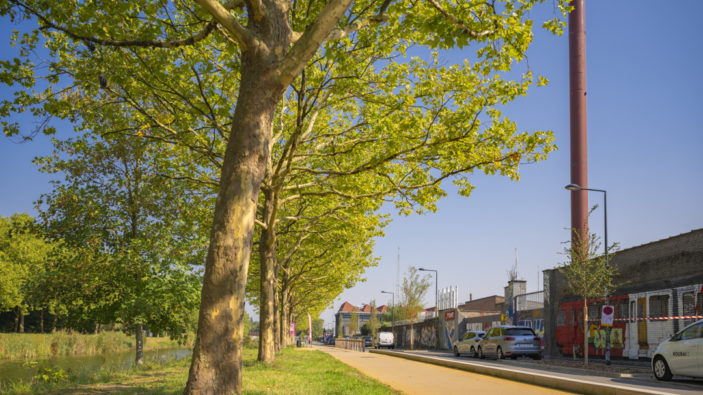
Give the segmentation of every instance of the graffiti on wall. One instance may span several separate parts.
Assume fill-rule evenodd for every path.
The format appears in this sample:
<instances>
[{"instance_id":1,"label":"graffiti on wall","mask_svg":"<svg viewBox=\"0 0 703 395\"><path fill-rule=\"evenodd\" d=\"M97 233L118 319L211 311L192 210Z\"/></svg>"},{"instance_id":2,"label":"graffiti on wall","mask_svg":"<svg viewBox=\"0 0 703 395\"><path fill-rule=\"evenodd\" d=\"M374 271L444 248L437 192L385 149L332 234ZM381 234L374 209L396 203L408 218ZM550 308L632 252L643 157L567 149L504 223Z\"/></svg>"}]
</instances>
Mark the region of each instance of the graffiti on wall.
<instances>
[{"instance_id":1,"label":"graffiti on wall","mask_svg":"<svg viewBox=\"0 0 703 395\"><path fill-rule=\"evenodd\" d=\"M401 334L398 338L399 343L397 345L400 347L405 347L410 348L411 346L415 348L431 348L435 347L436 336L435 333L434 320L429 320L424 322L411 325L410 324L397 327L396 328L397 333Z\"/></svg>"},{"instance_id":2,"label":"graffiti on wall","mask_svg":"<svg viewBox=\"0 0 703 395\"><path fill-rule=\"evenodd\" d=\"M606 347L607 330L596 325L591 324L589 328L589 343L593 345L595 349L605 349ZM612 328L611 333L611 348L624 348L623 333L622 328Z\"/></svg>"},{"instance_id":3,"label":"graffiti on wall","mask_svg":"<svg viewBox=\"0 0 703 395\"><path fill-rule=\"evenodd\" d=\"M444 331L444 336L446 340L446 349L453 350L453 344L456 340L457 335L456 326L456 310L449 310L444 313L444 323L443 327Z\"/></svg>"}]
</instances>

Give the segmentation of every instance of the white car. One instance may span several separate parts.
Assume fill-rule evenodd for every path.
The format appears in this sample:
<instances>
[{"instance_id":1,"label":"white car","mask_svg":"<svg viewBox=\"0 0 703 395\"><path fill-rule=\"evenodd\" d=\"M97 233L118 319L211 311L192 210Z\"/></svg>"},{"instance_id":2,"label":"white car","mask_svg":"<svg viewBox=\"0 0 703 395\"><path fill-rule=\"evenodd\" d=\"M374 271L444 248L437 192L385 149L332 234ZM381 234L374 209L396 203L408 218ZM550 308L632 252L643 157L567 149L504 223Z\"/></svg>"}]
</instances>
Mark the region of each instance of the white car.
<instances>
[{"instance_id":1,"label":"white car","mask_svg":"<svg viewBox=\"0 0 703 395\"><path fill-rule=\"evenodd\" d=\"M378 336L378 340L376 344L376 348L384 348L382 347L390 348L394 348L394 334L391 332L380 332Z\"/></svg>"},{"instance_id":2,"label":"white car","mask_svg":"<svg viewBox=\"0 0 703 395\"><path fill-rule=\"evenodd\" d=\"M673 375L680 375L703 378L703 319L686 327L669 339L659 344L653 355L652 362L652 369L655 376L658 380L670 380Z\"/></svg>"}]
</instances>

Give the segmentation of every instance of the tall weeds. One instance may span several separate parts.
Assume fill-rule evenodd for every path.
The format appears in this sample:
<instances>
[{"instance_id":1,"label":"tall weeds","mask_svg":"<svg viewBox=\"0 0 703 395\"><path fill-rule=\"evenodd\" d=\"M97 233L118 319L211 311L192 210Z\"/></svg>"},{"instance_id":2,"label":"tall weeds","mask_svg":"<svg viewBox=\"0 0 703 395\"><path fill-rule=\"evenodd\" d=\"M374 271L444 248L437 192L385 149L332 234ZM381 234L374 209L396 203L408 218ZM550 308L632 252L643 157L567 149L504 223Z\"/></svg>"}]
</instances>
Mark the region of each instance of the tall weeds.
<instances>
[{"instance_id":1,"label":"tall weeds","mask_svg":"<svg viewBox=\"0 0 703 395\"><path fill-rule=\"evenodd\" d=\"M0 359L43 359L58 356L83 355L90 355L117 352L131 351L134 346L134 338L121 332L102 332L98 334L81 334L69 331L59 331L51 334L36 334L0 333ZM167 338L148 338L145 342L145 349L169 348L178 347L178 343Z\"/></svg>"}]
</instances>

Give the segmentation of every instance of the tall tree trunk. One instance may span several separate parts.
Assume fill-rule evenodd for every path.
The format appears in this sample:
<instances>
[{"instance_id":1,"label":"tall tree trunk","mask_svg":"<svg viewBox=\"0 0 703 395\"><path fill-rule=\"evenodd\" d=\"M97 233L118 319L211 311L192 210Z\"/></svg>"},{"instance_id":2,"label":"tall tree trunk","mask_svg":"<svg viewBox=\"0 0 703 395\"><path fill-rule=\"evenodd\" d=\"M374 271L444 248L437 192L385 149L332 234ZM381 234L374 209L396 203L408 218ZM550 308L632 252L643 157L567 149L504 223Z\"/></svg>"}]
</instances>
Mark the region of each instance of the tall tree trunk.
<instances>
[{"instance_id":1,"label":"tall tree trunk","mask_svg":"<svg viewBox=\"0 0 703 395\"><path fill-rule=\"evenodd\" d=\"M289 294L289 304L287 308L287 311L289 326L295 321L294 311L293 300L293 296ZM291 333L290 328L287 332L287 335L289 344L293 344L295 341L294 336L295 338L295 333Z\"/></svg>"},{"instance_id":2,"label":"tall tree trunk","mask_svg":"<svg viewBox=\"0 0 703 395\"><path fill-rule=\"evenodd\" d=\"M250 34L240 40L246 43L241 52L240 85L229 138L222 165L220 181L203 281L197 335L185 394L225 394L242 392L242 374L243 318L246 284L256 211L261 184L270 156L273 116L283 92L317 50L329 32L339 21L351 4L351 0L332 1L322 11L312 29L306 32L286 56L286 51L291 47L290 2L264 0L256 4L266 12L250 15L246 29ZM249 11L258 7L247 1Z\"/></svg>"},{"instance_id":3,"label":"tall tree trunk","mask_svg":"<svg viewBox=\"0 0 703 395\"><path fill-rule=\"evenodd\" d=\"M40 333L44 333L44 310L43 307L40 311Z\"/></svg>"},{"instance_id":4,"label":"tall tree trunk","mask_svg":"<svg viewBox=\"0 0 703 395\"><path fill-rule=\"evenodd\" d=\"M19 333L24 333L24 327L25 317L24 313L20 310L19 325Z\"/></svg>"},{"instance_id":5,"label":"tall tree trunk","mask_svg":"<svg viewBox=\"0 0 703 395\"><path fill-rule=\"evenodd\" d=\"M269 363L273 362L275 355L275 302L276 286L275 267L276 263L275 248L276 236L274 228L275 209L275 194L271 189L267 188L262 190L264 196L263 221L267 226L262 228L261 235L259 242L259 251L261 268L260 271L260 334L258 356L258 360Z\"/></svg>"},{"instance_id":6,"label":"tall tree trunk","mask_svg":"<svg viewBox=\"0 0 703 395\"><path fill-rule=\"evenodd\" d=\"M57 320L57 316L58 315L54 314L52 320L52 326L51 333L54 333L56 330Z\"/></svg>"},{"instance_id":7,"label":"tall tree trunk","mask_svg":"<svg viewBox=\"0 0 703 395\"><path fill-rule=\"evenodd\" d=\"M584 340L584 347L583 351L584 355L584 366L588 366L589 351L588 346L588 316L587 301L588 300L584 299L583 304L583 318Z\"/></svg>"},{"instance_id":8,"label":"tall tree trunk","mask_svg":"<svg viewBox=\"0 0 703 395\"><path fill-rule=\"evenodd\" d=\"M281 317L281 343L282 347L287 347L290 343L290 324L289 301L289 292L285 286L281 289L281 303L280 307Z\"/></svg>"},{"instance_id":9,"label":"tall tree trunk","mask_svg":"<svg viewBox=\"0 0 703 395\"><path fill-rule=\"evenodd\" d=\"M277 285L274 290L274 347L276 353L280 352L282 345L280 336L277 334L281 333L281 325L282 327L281 318L281 301L280 294ZM279 271L275 270L276 286L278 283L278 272Z\"/></svg>"},{"instance_id":10,"label":"tall tree trunk","mask_svg":"<svg viewBox=\"0 0 703 395\"><path fill-rule=\"evenodd\" d=\"M15 310L14 331L18 333L19 333L19 318L21 314L21 312L19 307L18 305L15 309Z\"/></svg>"},{"instance_id":11,"label":"tall tree trunk","mask_svg":"<svg viewBox=\"0 0 703 395\"><path fill-rule=\"evenodd\" d=\"M241 87L233 118L232 127L224 159L203 281L197 335L185 394L221 394L242 393L242 382L243 315L248 268L251 251L255 215L260 187L268 159L273 116L284 87L273 83L262 61L254 62L248 51L242 57Z\"/></svg>"},{"instance_id":12,"label":"tall tree trunk","mask_svg":"<svg viewBox=\"0 0 703 395\"><path fill-rule=\"evenodd\" d=\"M144 343L143 332L143 328L142 324L137 324L136 329L135 338L136 344L135 365L143 365L143 349Z\"/></svg>"},{"instance_id":13,"label":"tall tree trunk","mask_svg":"<svg viewBox=\"0 0 703 395\"><path fill-rule=\"evenodd\" d=\"M410 328L410 349L413 350L414 348L414 326L411 319Z\"/></svg>"}]
</instances>

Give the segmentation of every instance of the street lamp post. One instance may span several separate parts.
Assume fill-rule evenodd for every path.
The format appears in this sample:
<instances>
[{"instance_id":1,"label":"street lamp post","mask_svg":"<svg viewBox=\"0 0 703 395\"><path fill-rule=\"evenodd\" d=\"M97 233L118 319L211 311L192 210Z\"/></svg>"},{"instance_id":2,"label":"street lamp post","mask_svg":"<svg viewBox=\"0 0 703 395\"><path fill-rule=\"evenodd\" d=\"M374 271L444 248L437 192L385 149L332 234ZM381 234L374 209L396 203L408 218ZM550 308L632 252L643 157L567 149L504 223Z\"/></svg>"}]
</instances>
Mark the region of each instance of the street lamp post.
<instances>
[{"instance_id":1,"label":"street lamp post","mask_svg":"<svg viewBox=\"0 0 703 395\"><path fill-rule=\"evenodd\" d=\"M392 296L392 311L391 309L392 315L392 332L394 335L395 337L394 326L394 309L395 311L394 304L394 292L385 291L381 291L381 293L391 294Z\"/></svg>"},{"instance_id":2,"label":"street lamp post","mask_svg":"<svg viewBox=\"0 0 703 395\"><path fill-rule=\"evenodd\" d=\"M434 269L419 268L418 270L421 271L427 271L434 272L435 276L435 311L437 320L436 323L437 323L436 328L436 348L439 349L439 317L438 294L438 271Z\"/></svg>"},{"instance_id":3,"label":"street lamp post","mask_svg":"<svg viewBox=\"0 0 703 395\"><path fill-rule=\"evenodd\" d=\"M608 255L608 244L607 221L607 195L606 190L601 189L587 188L582 187L576 184L569 184L565 186L565 190L566 189L573 192L576 191L587 191L602 192L604 197L604 250L606 262L606 266L610 265L609 264ZM606 345L606 352L605 357L607 365L610 365L611 361L610 356L611 347L610 342L610 327L607 328ZM606 287L605 294L605 304L609 306L609 291Z\"/></svg>"}]
</instances>

